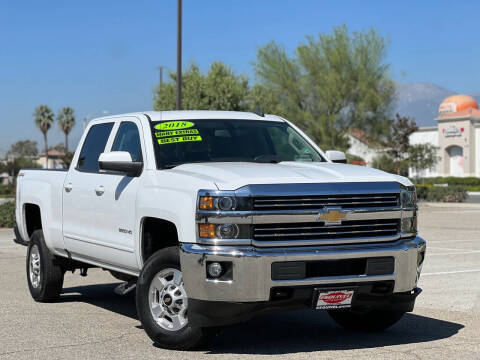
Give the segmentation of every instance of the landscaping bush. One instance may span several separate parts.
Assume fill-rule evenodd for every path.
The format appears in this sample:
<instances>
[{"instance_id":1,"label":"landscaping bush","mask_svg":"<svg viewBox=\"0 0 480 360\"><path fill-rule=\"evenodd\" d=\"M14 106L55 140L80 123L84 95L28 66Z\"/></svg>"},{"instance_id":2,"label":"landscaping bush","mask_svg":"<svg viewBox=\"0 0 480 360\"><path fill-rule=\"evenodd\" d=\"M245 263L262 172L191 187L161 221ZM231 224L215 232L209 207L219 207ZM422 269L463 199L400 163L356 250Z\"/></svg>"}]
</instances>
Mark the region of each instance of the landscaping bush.
<instances>
[{"instance_id":1,"label":"landscaping bush","mask_svg":"<svg viewBox=\"0 0 480 360\"><path fill-rule=\"evenodd\" d=\"M431 178L424 178L419 181L422 184L447 184L450 186L456 186L456 185L465 187L467 191L480 191L480 178L476 177L433 177Z\"/></svg>"},{"instance_id":2,"label":"landscaping bush","mask_svg":"<svg viewBox=\"0 0 480 360\"><path fill-rule=\"evenodd\" d=\"M420 185L416 185L418 199L433 202L464 202L468 198L467 189L463 186L448 186L442 187L434 186L431 184L424 184Z\"/></svg>"},{"instance_id":3,"label":"landscaping bush","mask_svg":"<svg viewBox=\"0 0 480 360\"><path fill-rule=\"evenodd\" d=\"M13 227L13 224L15 220L15 204L12 200L0 205L0 228L2 227L6 227L10 228Z\"/></svg>"},{"instance_id":4,"label":"landscaping bush","mask_svg":"<svg viewBox=\"0 0 480 360\"><path fill-rule=\"evenodd\" d=\"M0 185L0 197L6 197L10 196L14 197L15 195L15 190L14 186L10 185Z\"/></svg>"}]
</instances>

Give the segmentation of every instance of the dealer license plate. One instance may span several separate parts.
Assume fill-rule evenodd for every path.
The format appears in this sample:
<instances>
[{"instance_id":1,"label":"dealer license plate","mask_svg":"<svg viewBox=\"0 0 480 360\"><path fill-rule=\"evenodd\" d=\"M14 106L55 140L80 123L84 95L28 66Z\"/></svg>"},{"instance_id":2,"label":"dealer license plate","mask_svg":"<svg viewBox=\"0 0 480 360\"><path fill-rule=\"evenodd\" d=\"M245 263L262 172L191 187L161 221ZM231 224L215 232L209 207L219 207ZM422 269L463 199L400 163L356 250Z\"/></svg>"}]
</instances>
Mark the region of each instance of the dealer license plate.
<instances>
[{"instance_id":1,"label":"dealer license plate","mask_svg":"<svg viewBox=\"0 0 480 360\"><path fill-rule=\"evenodd\" d=\"M331 291L319 292L316 305L316 309L330 309L347 308L351 307L351 304L354 293L354 290L333 290Z\"/></svg>"}]
</instances>

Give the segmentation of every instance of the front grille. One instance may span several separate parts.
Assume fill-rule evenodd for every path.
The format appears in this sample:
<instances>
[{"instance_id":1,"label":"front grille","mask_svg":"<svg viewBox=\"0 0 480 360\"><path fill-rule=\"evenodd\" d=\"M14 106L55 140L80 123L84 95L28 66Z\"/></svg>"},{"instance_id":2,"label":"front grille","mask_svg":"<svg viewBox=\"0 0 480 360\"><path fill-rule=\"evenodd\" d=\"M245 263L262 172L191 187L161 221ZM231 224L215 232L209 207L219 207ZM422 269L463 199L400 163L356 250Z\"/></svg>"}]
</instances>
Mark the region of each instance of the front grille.
<instances>
[{"instance_id":1,"label":"front grille","mask_svg":"<svg viewBox=\"0 0 480 360\"><path fill-rule=\"evenodd\" d=\"M296 223L274 224L259 224L253 225L253 236L254 240L263 242L274 241L322 240L330 239L373 238L391 237L399 233L400 219L379 219L377 220L366 220L344 221L339 225L333 225L326 226L323 222L313 223Z\"/></svg>"},{"instance_id":2,"label":"front grille","mask_svg":"<svg viewBox=\"0 0 480 360\"><path fill-rule=\"evenodd\" d=\"M253 205L255 211L293 210L319 210L326 206L333 207L340 207L344 209L373 208L390 208L399 206L399 193L381 193L379 194L359 194L325 195L291 196L279 196L271 197L267 196L255 197Z\"/></svg>"}]
</instances>

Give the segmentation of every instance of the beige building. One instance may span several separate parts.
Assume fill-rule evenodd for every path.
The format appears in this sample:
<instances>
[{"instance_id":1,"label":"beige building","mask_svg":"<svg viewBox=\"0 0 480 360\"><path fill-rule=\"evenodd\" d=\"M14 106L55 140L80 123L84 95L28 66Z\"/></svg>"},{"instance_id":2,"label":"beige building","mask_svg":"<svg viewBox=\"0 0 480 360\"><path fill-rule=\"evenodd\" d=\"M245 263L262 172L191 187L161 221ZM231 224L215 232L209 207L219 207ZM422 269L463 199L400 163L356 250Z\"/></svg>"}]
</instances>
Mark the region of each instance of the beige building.
<instances>
[{"instance_id":1,"label":"beige building","mask_svg":"<svg viewBox=\"0 0 480 360\"><path fill-rule=\"evenodd\" d=\"M47 165L47 161L46 157L45 152L41 153L38 159L37 158L37 162L42 168L57 169L63 169L63 163L62 159L65 155L65 153L57 151L58 150L49 150L48 153L48 167L45 165Z\"/></svg>"},{"instance_id":2,"label":"beige building","mask_svg":"<svg viewBox=\"0 0 480 360\"><path fill-rule=\"evenodd\" d=\"M428 143L438 147L437 155L438 161L436 165L431 169L417 173L411 169L409 175L412 177L418 176L422 177L441 176L455 176L459 177L472 176L480 177L480 111L477 103L472 97L465 95L455 95L447 98L439 105L439 114L436 120L438 125L434 127L429 127L421 128L410 136L410 144L419 144Z\"/></svg>"}]
</instances>

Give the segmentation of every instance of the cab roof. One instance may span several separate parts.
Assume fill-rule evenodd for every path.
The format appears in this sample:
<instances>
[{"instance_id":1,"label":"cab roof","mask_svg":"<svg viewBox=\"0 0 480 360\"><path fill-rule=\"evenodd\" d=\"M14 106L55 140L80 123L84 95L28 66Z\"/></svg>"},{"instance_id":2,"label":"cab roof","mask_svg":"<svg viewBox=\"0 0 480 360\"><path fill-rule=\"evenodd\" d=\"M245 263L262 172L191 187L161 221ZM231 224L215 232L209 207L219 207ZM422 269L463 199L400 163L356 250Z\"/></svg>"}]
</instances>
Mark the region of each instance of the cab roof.
<instances>
[{"instance_id":1,"label":"cab roof","mask_svg":"<svg viewBox=\"0 0 480 360\"><path fill-rule=\"evenodd\" d=\"M250 112L224 111L187 110L177 110L175 111L150 111L140 113L149 116L152 121L182 120L198 120L207 119L238 120L243 120L272 121L283 122L285 120L278 116L274 115L269 115L267 114L263 116Z\"/></svg>"}]
</instances>

